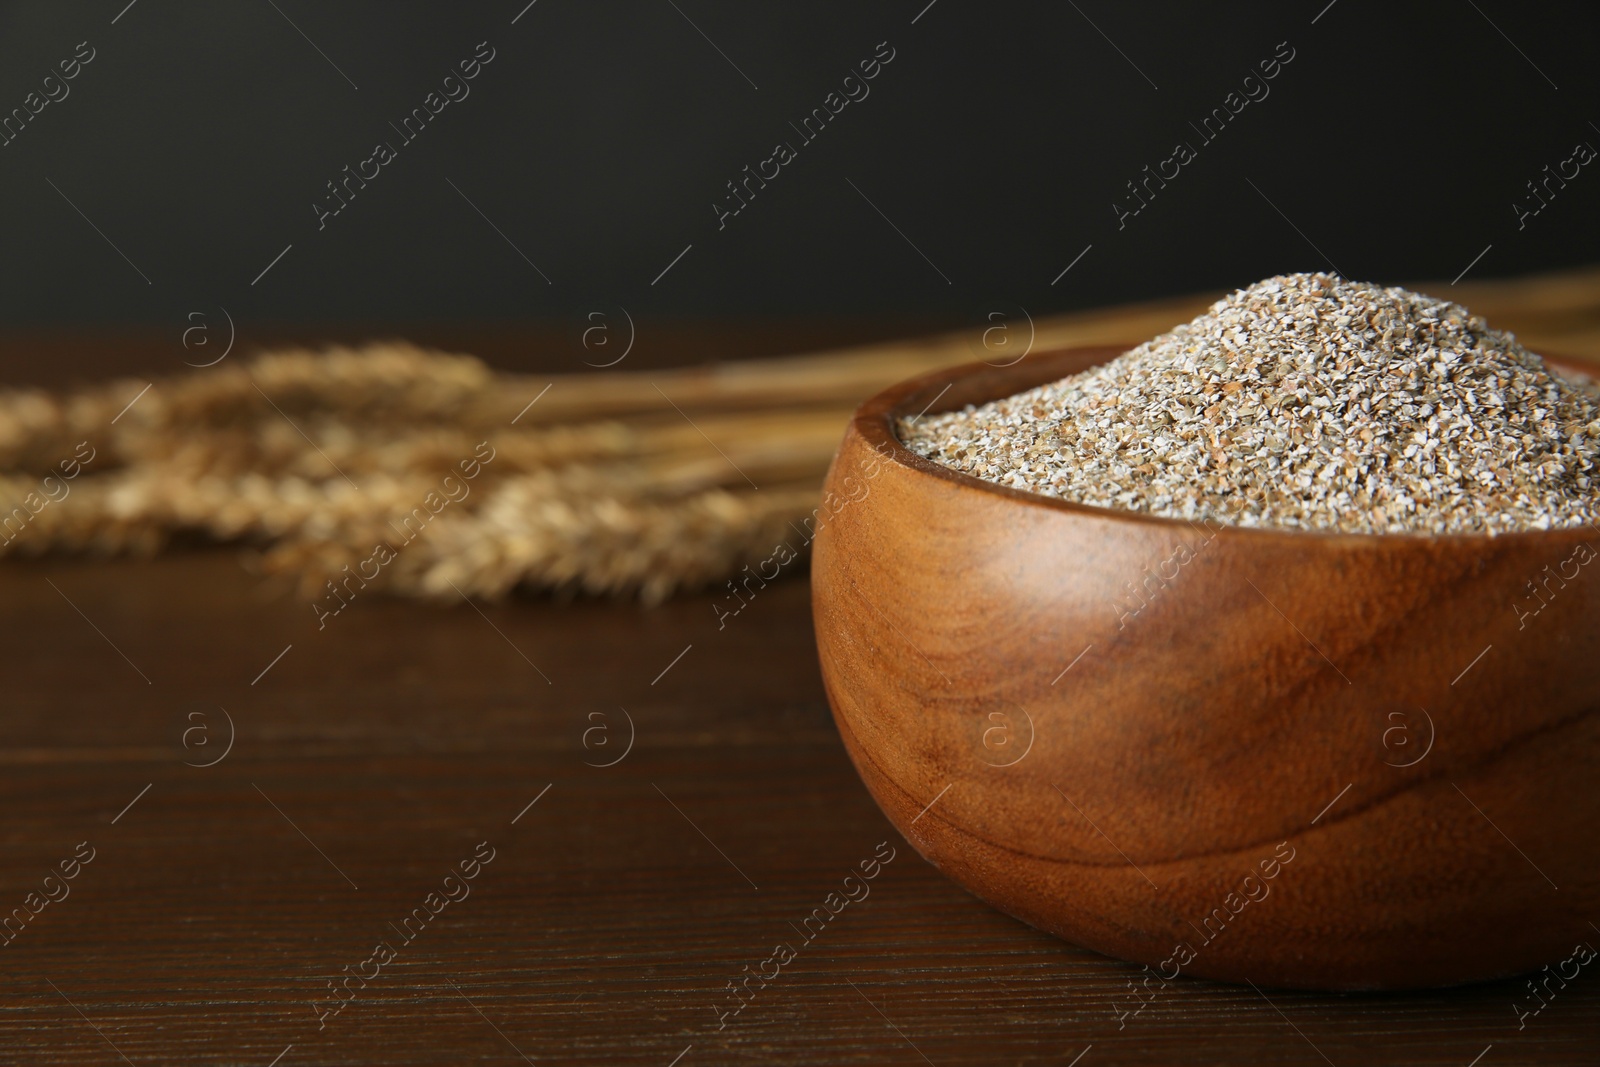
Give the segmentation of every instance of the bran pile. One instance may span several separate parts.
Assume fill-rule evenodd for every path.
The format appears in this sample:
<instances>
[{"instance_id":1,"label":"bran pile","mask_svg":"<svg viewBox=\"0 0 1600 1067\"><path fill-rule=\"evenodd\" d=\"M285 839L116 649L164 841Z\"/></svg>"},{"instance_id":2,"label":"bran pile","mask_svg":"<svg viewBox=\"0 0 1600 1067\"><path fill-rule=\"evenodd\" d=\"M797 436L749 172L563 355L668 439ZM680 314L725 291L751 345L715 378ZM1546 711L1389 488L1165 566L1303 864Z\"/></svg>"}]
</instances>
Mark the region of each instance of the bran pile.
<instances>
[{"instance_id":1,"label":"bran pile","mask_svg":"<svg viewBox=\"0 0 1600 1067\"><path fill-rule=\"evenodd\" d=\"M927 459L990 482L1086 504L1174 518L1352 533L1497 533L1587 525L1600 517L1595 479L1600 447L1600 401L1582 385L1550 372L1538 357L1460 306L1407 291L1315 273L1272 277L1217 302L1207 313L1089 371L980 406L900 423L901 440Z\"/></svg>"}]
</instances>

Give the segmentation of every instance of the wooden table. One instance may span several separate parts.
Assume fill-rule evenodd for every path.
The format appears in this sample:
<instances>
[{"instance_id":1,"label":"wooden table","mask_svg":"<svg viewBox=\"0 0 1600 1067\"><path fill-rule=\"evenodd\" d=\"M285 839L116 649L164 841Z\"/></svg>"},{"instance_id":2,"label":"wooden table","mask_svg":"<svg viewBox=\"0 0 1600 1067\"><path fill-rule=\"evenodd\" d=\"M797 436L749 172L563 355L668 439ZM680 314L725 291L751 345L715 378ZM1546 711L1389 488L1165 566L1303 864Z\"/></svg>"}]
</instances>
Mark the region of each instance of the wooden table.
<instances>
[{"instance_id":1,"label":"wooden table","mask_svg":"<svg viewBox=\"0 0 1600 1067\"><path fill-rule=\"evenodd\" d=\"M3 833L0 909L23 908L0 952L0 1063L112 1064L671 1063L986 1064L1592 1064L1600 1060L1600 978L1587 972L1520 1029L1513 1005L1532 1001L1519 980L1401 996L1317 995L1182 981L1134 1014L1133 967L1059 942L991 910L933 871L878 813L842 751L819 682L805 582L775 583L719 631L707 596L688 596L654 609L585 600L435 608L373 596L318 630L309 607L265 587L224 547L142 561L20 560L0 564L0 589L11 620L0 648ZM807 942L797 928L881 842L893 854L861 901L848 905ZM800 947L796 958L735 1016L729 984L762 967L779 942Z\"/></svg>"}]
</instances>

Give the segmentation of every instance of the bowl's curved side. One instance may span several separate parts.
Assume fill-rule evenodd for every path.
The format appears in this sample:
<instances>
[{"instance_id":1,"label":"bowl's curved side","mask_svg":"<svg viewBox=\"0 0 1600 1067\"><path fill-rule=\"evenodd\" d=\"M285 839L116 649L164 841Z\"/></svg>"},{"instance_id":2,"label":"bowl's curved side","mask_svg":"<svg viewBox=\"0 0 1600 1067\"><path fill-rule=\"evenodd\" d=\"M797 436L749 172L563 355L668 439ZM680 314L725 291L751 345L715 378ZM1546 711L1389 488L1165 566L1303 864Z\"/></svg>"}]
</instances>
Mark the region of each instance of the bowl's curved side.
<instances>
[{"instance_id":1,"label":"bowl's curved side","mask_svg":"<svg viewBox=\"0 0 1600 1067\"><path fill-rule=\"evenodd\" d=\"M1585 531L1492 538L1343 537L1202 527L1105 513L986 486L913 457L894 441L889 419L943 392L935 411L1005 395L1116 354L1107 350L1041 359L1025 374L963 369L931 375L870 400L852 423L830 473L811 566L817 635L828 694L847 747L880 806L929 860L995 906L1071 940L1169 972L1279 984L1350 988L1444 984L1511 972L1565 955L1600 901L1600 798L1591 771L1600 747L1600 596L1591 591ZM1516 595L1538 577L1553 591L1524 603Z\"/></svg>"}]
</instances>

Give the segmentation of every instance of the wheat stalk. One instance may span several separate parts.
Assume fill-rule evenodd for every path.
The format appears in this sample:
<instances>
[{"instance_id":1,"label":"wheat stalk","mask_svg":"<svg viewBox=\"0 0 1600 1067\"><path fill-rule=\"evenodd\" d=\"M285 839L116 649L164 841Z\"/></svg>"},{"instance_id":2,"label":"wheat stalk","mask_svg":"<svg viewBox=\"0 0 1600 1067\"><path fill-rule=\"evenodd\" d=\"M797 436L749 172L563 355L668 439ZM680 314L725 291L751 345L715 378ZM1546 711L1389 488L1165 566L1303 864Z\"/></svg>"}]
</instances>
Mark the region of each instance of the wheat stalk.
<instances>
[{"instance_id":1,"label":"wheat stalk","mask_svg":"<svg viewBox=\"0 0 1600 1067\"><path fill-rule=\"evenodd\" d=\"M908 368L904 357L849 363L827 357L725 371L677 371L640 377L594 374L543 380L495 374L475 359L389 344L357 349L277 352L246 365L154 383L119 381L60 395L30 389L0 392L0 502L18 502L0 552L153 552L182 531L257 546L265 573L293 577L300 594L315 598L386 544L396 555L368 585L414 596L502 596L519 586L660 599L678 590L712 584L769 555L775 542L816 507L819 485L855 399ZM71 480L58 468L84 441L94 458ZM449 477L460 497L435 517L425 507ZM64 495L37 508L44 486Z\"/></svg>"},{"instance_id":2,"label":"wheat stalk","mask_svg":"<svg viewBox=\"0 0 1600 1067\"><path fill-rule=\"evenodd\" d=\"M657 372L526 375L498 374L473 357L430 351L402 342L313 350L286 349L156 382L117 380L74 391L0 390L0 554L53 551L151 552L185 532L257 547L264 571L291 579L305 596L316 597L370 557L379 540L404 542L371 585L414 596L498 596L518 586L659 598L678 590L724 582L784 541L803 552L803 520L816 508L822 476L853 406L879 388L937 367L986 358L969 333L814 355ZM1598 351L1592 323L1600 300L1600 270L1523 281L1463 284L1473 306L1538 349L1577 355ZM1206 309L1212 298L1191 297L1026 323L1035 350L1149 338ZM407 543L395 530L482 442L495 450L459 503L452 502ZM62 468L82 443L95 457L67 481Z\"/></svg>"}]
</instances>

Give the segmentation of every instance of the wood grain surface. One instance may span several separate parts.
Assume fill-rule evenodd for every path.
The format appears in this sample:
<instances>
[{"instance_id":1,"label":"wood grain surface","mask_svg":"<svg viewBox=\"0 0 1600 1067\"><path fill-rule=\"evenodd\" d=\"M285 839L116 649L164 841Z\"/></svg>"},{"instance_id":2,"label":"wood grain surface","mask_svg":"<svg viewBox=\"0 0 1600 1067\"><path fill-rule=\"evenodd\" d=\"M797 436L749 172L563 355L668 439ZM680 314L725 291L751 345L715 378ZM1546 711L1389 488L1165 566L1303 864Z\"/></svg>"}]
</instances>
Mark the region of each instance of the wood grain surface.
<instances>
[{"instance_id":1,"label":"wood grain surface","mask_svg":"<svg viewBox=\"0 0 1600 1067\"><path fill-rule=\"evenodd\" d=\"M878 811L845 755L822 693L804 575L771 584L720 631L707 594L652 609L587 600L441 609L372 597L317 631L311 610L252 576L235 549L208 549L147 561L44 558L0 562L6 624L0 646L0 915L61 890L0 949L0 1062L22 1064L674 1064L1310 1064L1593 1064L1600 1025L1600 981L1589 967L1519 1028L1515 1008L1535 1003L1518 979L1405 995L1316 995L1183 980L1132 1016L1134 967L1065 944L981 904L921 860ZM485 841L495 858L407 944L396 930ZM861 900L798 930L883 843L896 850ZM1051 325L1071 342L1145 335L1147 324L1100 313ZM385 938L397 955L322 1027L331 981L362 970ZM1595 332L1593 284L1586 298L1527 314L1571 339ZM34 349L0 346L11 380L62 381L75 374ZM728 986L772 959L780 942L798 951L737 1016ZM95 365L129 371L159 353L101 339ZM44 881L85 842L95 851L70 881ZM1600 356L1600 346L1545 344L1549 349Z\"/></svg>"},{"instance_id":2,"label":"wood grain surface","mask_svg":"<svg viewBox=\"0 0 1600 1067\"><path fill-rule=\"evenodd\" d=\"M1184 980L1118 1028L1137 968L1071 946L991 910L921 861L877 811L840 745L819 684L804 581L775 584L720 633L704 601L682 600L651 611L597 602L440 610L377 599L318 634L301 604L263 600L229 551L147 562L38 562L0 572L12 625L4 646L4 901L12 908L84 840L96 857L0 954L0 1056L15 1064L177 1064L301 1064L503 1063L540 1062L649 1065L758 1062L1009 1064L1092 1063L1465 1064L1492 1043L1483 1063L1593 1063L1600 985L1586 972L1519 1032L1513 1006L1532 1000L1518 980L1401 996L1308 995ZM327 982L352 970L485 839L497 851L464 900L452 903L322 1030L313 1004L328 1001ZM731 982L801 936L794 930L885 839L898 851L861 902L847 905L739 1015L719 1029ZM223 706L238 728L233 752L212 768L183 765L216 758L182 733ZM623 707L639 729L634 751L611 769L586 766L616 757L583 733L606 715L620 745Z\"/></svg>"}]
</instances>

